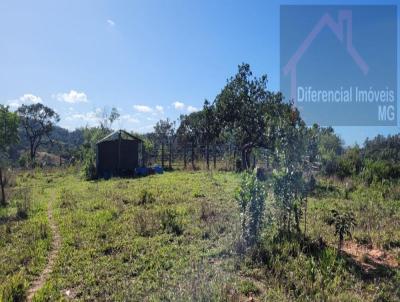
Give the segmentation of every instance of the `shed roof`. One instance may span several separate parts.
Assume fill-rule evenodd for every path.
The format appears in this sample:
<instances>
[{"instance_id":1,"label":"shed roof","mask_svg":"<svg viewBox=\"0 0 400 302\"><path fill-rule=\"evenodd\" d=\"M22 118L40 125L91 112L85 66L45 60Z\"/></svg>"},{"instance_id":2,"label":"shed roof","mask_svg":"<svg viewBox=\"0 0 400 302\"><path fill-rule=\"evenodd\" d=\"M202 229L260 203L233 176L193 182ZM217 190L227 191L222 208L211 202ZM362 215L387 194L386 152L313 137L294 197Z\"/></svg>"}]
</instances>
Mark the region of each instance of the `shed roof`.
<instances>
[{"instance_id":1,"label":"shed roof","mask_svg":"<svg viewBox=\"0 0 400 302\"><path fill-rule=\"evenodd\" d=\"M141 141L143 140L138 137L133 135L124 130L118 130L106 136L97 142L97 144L101 143L105 141L112 141L121 139L126 140L137 140Z\"/></svg>"}]
</instances>

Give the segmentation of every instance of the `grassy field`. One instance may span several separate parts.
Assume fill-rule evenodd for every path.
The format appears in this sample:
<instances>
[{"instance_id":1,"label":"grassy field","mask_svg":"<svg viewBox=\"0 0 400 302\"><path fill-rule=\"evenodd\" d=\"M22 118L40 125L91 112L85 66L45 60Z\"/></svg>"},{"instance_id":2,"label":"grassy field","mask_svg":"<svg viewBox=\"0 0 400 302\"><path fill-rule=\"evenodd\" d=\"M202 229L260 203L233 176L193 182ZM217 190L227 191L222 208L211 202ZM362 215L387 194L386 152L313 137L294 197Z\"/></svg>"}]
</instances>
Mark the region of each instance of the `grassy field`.
<instances>
[{"instance_id":1,"label":"grassy field","mask_svg":"<svg viewBox=\"0 0 400 302\"><path fill-rule=\"evenodd\" d=\"M172 172L142 178L84 182L74 170L63 171L35 171L22 173L16 180L12 202L7 208L0 208L0 290L5 301L10 297L20 297L22 302L30 285L39 275L45 266L52 239L47 213L50 206L61 237L61 244L49 279L35 296L33 301L245 301L251 294L258 301L400 301L400 273L397 264L400 259L400 190L398 185L388 184L368 187L356 182L342 182L321 179L315 192L309 199L307 236L306 245L287 239L275 230L273 221L268 224L260 246L248 256L240 257L236 254L239 225L239 211L234 197L241 175L227 172ZM357 224L352 241L347 241L349 254L337 257L335 248L337 242L332 228L325 224L326 217L332 208L351 209L356 214ZM360 246L384 252L381 263L371 256L350 254ZM269 198L267 202L267 217L272 202Z\"/></svg>"}]
</instances>

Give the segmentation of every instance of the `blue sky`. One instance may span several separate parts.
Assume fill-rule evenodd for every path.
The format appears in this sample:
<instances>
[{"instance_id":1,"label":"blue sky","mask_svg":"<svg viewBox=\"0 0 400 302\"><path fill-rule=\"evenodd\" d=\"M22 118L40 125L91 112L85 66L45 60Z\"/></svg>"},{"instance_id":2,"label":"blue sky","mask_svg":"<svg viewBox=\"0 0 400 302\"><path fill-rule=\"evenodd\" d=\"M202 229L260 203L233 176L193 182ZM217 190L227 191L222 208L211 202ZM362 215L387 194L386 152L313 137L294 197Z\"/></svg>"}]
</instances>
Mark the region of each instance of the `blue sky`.
<instances>
[{"instance_id":1,"label":"blue sky","mask_svg":"<svg viewBox=\"0 0 400 302\"><path fill-rule=\"evenodd\" d=\"M118 107L122 119L114 126L142 132L150 131L157 120L168 117L175 120L179 115L200 108L205 98L212 101L224 85L227 78L235 73L239 63L248 62L256 75L267 73L269 80L269 90L279 90L279 1L188 1L184 0L162 1L121 1L81 0L35 1L1 0L0 5L0 102L13 106L40 101L56 110L61 116L60 125L69 129L95 123L98 112L105 108ZM362 143L367 136L400 132L398 127L335 127L347 144ZM283 4L311 4L304 1L290 1ZM352 4L372 3L367 1L353 1ZM319 1L314 4L335 3ZM394 4L392 2L378 1L382 3Z\"/></svg>"}]
</instances>

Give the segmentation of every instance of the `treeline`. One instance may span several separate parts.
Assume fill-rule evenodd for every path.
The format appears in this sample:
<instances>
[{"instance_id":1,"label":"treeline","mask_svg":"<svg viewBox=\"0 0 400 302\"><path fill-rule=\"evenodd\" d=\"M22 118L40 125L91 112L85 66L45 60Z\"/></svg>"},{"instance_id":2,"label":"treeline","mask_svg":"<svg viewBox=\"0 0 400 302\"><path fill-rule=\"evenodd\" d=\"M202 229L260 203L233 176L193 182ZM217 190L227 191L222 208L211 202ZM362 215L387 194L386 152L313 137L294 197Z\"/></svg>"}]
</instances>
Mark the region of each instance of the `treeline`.
<instances>
[{"instance_id":1,"label":"treeline","mask_svg":"<svg viewBox=\"0 0 400 302\"><path fill-rule=\"evenodd\" d=\"M177 121L161 120L156 124L153 131L142 135L134 133L143 138L145 145L144 159L147 164L159 163L165 168L172 167L174 161L180 161L184 168L197 169L196 160L200 158L204 160L206 168L216 167L218 158L223 158L233 162L232 167L240 171L252 169L260 163L272 171L301 164L304 169L330 176L336 176L340 178L359 176L368 183L400 177L400 140L399 135L385 137L381 136L366 141L362 147L357 146L345 148L341 140L331 127L323 128L316 125L307 127L293 104L284 100L282 93L267 91L267 75L254 76L248 64L242 64L235 75L230 78L213 101L205 100L201 110L180 117ZM95 175L95 145L98 140L112 132L112 125L120 117L118 112L114 107L111 111L104 110L99 117L99 124L94 127L84 127L71 132L56 125L59 120L58 114L51 109L41 104L28 105L23 105L13 114L4 105L2 110L16 116L17 121L16 139L7 145L3 144L2 157L3 167L8 157L8 165L28 167L38 164L37 152L45 152L60 157L60 163L71 163L78 161L84 162L85 174ZM8 130L4 127L3 136L7 135Z\"/></svg>"},{"instance_id":2,"label":"treeline","mask_svg":"<svg viewBox=\"0 0 400 302\"><path fill-rule=\"evenodd\" d=\"M325 157L324 168L323 173L329 176L335 175L342 179L348 177L359 177L367 184L400 178L400 134L386 136L379 135L372 139L367 139L362 147L356 146L345 148L338 146L337 151Z\"/></svg>"},{"instance_id":3,"label":"treeline","mask_svg":"<svg viewBox=\"0 0 400 302\"><path fill-rule=\"evenodd\" d=\"M283 144L292 145L301 144L303 152L300 157L307 156L315 144L315 136L320 129L318 127L312 130L306 126L293 104L285 101L281 93L275 93L267 90L267 79L266 75L259 77L254 76L248 64L241 64L236 75L228 79L225 86L212 102L205 100L202 110L181 116L176 127L176 123L169 120L159 121L152 132L144 136L149 154L160 154L162 164L168 160L169 166L174 151L180 150L185 168L189 163L194 169L196 152L202 151L208 170L212 162L215 167L216 155L227 150L220 150L222 146L229 146L229 150L233 151L237 169L244 170L254 168L257 159L267 159L271 166L278 162L278 158L291 155L277 153L278 145ZM168 152L168 159L164 157Z\"/></svg>"}]
</instances>

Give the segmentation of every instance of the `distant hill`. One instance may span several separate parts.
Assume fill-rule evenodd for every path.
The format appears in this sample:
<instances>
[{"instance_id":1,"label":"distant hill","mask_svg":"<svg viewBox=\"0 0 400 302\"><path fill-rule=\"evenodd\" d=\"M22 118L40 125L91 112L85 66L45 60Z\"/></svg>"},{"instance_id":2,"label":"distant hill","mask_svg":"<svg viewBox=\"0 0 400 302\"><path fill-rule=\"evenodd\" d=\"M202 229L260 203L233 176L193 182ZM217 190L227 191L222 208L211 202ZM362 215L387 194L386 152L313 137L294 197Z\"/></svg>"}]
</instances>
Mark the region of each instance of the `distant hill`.
<instances>
[{"instance_id":1,"label":"distant hill","mask_svg":"<svg viewBox=\"0 0 400 302\"><path fill-rule=\"evenodd\" d=\"M83 133L83 129L77 129L73 131L70 131L64 128L58 126L54 126L53 130L50 136L52 143L46 138L46 145L41 146L37 149L42 155L46 154L50 157L55 158L59 158L60 155L64 157L68 157L83 144L84 140ZM21 128L19 130L19 142L10 148L9 155L13 165L18 165L18 161L23 154L28 153L30 149L28 140L25 134L25 130Z\"/></svg>"}]
</instances>

